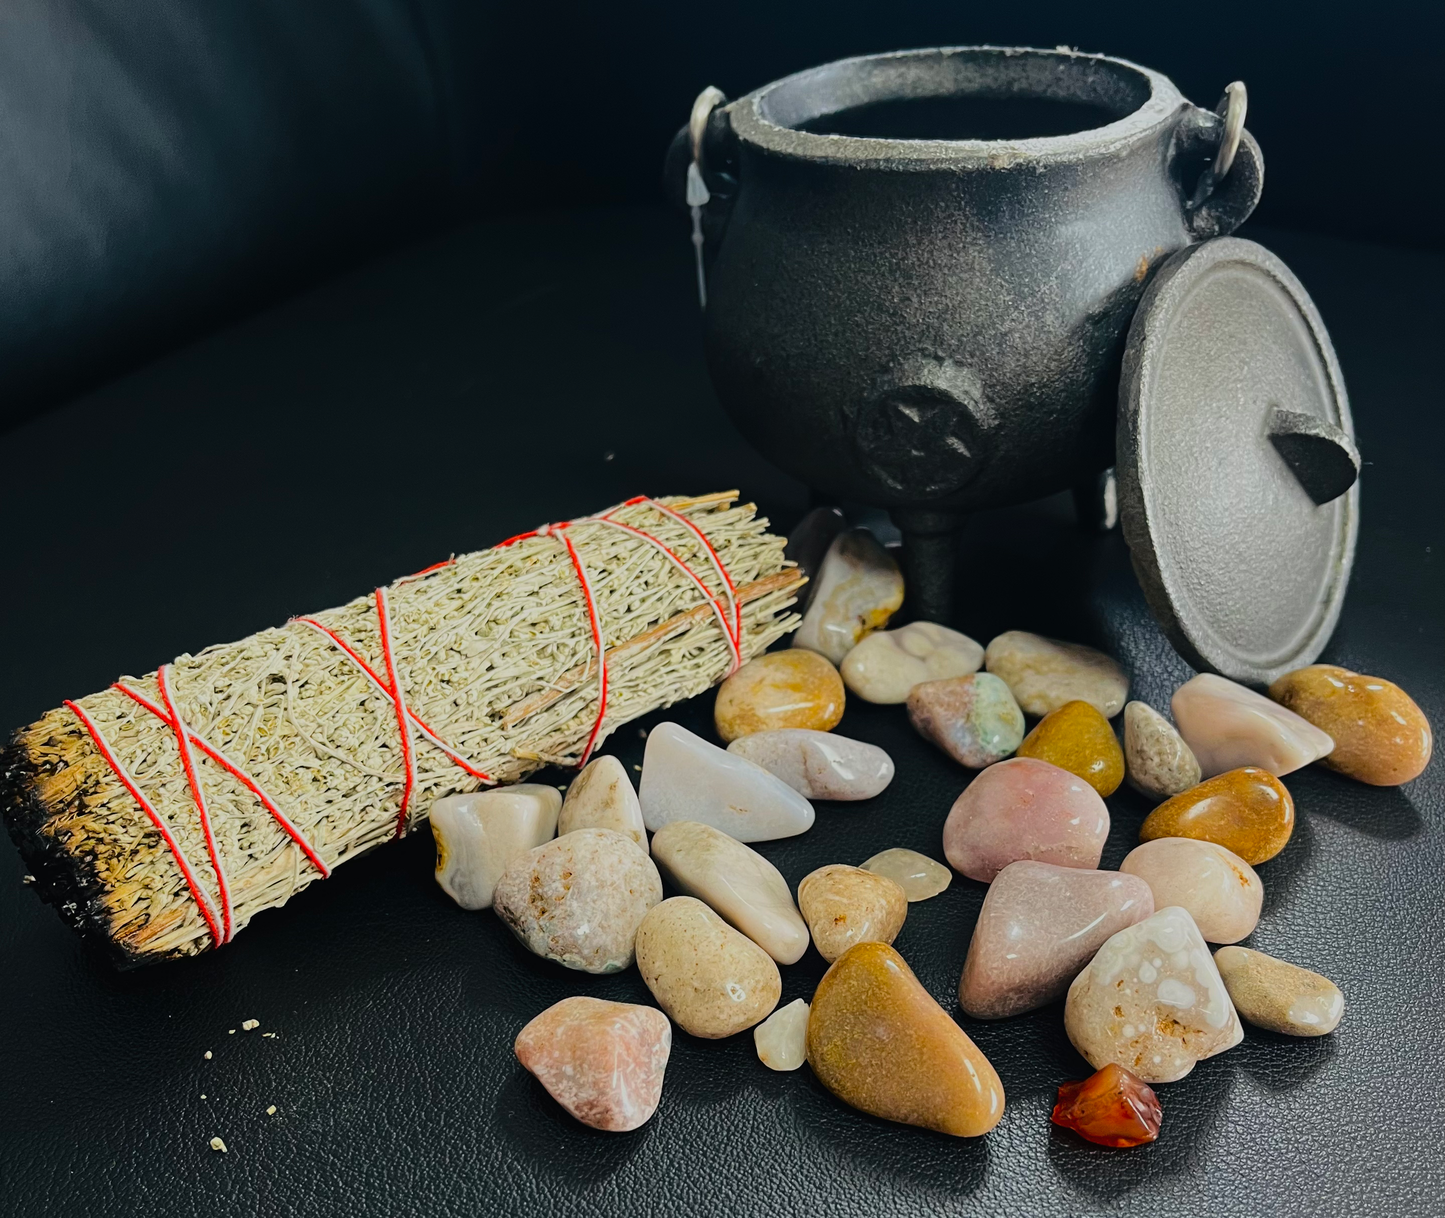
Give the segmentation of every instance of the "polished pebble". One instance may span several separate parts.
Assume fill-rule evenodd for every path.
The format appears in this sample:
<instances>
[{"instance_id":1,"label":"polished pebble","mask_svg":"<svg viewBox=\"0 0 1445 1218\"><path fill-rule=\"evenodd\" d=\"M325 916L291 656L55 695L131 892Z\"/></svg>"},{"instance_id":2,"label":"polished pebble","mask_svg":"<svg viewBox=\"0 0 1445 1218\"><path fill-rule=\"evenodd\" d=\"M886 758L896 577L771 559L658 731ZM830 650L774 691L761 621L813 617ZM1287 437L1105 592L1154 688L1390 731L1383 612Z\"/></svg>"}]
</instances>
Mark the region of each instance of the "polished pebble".
<instances>
[{"instance_id":1,"label":"polished pebble","mask_svg":"<svg viewBox=\"0 0 1445 1218\"><path fill-rule=\"evenodd\" d=\"M662 900L662 882L653 861L629 836L606 829L579 829L513 859L497 883L494 898L495 912L523 944L537 955L589 973L615 973L633 963L635 937L645 914Z\"/></svg>"},{"instance_id":2,"label":"polished pebble","mask_svg":"<svg viewBox=\"0 0 1445 1218\"><path fill-rule=\"evenodd\" d=\"M894 763L887 753L878 746L825 732L805 729L780 729L747 735L733 741L727 751L762 766L806 798L845 801L869 799L881 793L894 778Z\"/></svg>"},{"instance_id":3,"label":"polished pebble","mask_svg":"<svg viewBox=\"0 0 1445 1218\"><path fill-rule=\"evenodd\" d=\"M1030 715L1043 716L1074 700L1089 702L1107 718L1112 718L1124 706L1130 682L1120 665L1106 654L1079 644L1057 641L1023 631L1008 631L991 640L985 652L985 668L1007 682L1021 708Z\"/></svg>"},{"instance_id":4,"label":"polished pebble","mask_svg":"<svg viewBox=\"0 0 1445 1218\"><path fill-rule=\"evenodd\" d=\"M638 967L644 981L664 1011L687 1032L700 1038L717 1039L738 1033L761 1021L774 1010L781 994L781 978L776 963L762 948L728 925L704 903L690 896L672 897L653 908L639 927L636 942Z\"/></svg>"},{"instance_id":5,"label":"polished pebble","mask_svg":"<svg viewBox=\"0 0 1445 1218\"><path fill-rule=\"evenodd\" d=\"M754 1028L754 1041L759 1060L770 1069L780 1072L797 1070L806 1062L807 1030L810 1008L807 1000L797 999L774 1011L768 1018Z\"/></svg>"},{"instance_id":6,"label":"polished pebble","mask_svg":"<svg viewBox=\"0 0 1445 1218\"><path fill-rule=\"evenodd\" d=\"M771 840L800 834L811 827L816 817L812 805L792 787L746 758L727 752L672 722L655 725L647 737L639 796L645 825L653 833L672 821L695 821L710 825L743 842Z\"/></svg>"},{"instance_id":7,"label":"polished pebble","mask_svg":"<svg viewBox=\"0 0 1445 1218\"><path fill-rule=\"evenodd\" d=\"M1250 934L1256 927L1261 913L1264 891L1260 878L1249 864L1225 847L1213 842L1183 837L1166 837L1145 842L1130 852L1120 865L1120 871L1143 879L1149 886L1156 907L1180 906L1188 911L1206 942L1232 945Z\"/></svg>"},{"instance_id":8,"label":"polished pebble","mask_svg":"<svg viewBox=\"0 0 1445 1218\"><path fill-rule=\"evenodd\" d=\"M1047 714L1026 736L1016 752L1016 756L1033 758L1051 763L1084 779L1102 796L1106 797L1114 793L1123 781L1125 768L1123 752L1108 720L1090 703L1074 700Z\"/></svg>"},{"instance_id":9,"label":"polished pebble","mask_svg":"<svg viewBox=\"0 0 1445 1218\"><path fill-rule=\"evenodd\" d=\"M1142 823L1139 840L1146 842L1159 838L1185 837L1214 842L1232 851L1252 867L1278 855L1293 833L1295 816L1293 799L1282 783L1269 772L1255 767L1244 767L1215 776L1157 806Z\"/></svg>"},{"instance_id":10,"label":"polished pebble","mask_svg":"<svg viewBox=\"0 0 1445 1218\"><path fill-rule=\"evenodd\" d=\"M931 858L912 849L893 847L876 854L861 864L862 868L891 879L902 888L908 901L912 903L929 899L940 894L949 887L952 877L951 869Z\"/></svg>"},{"instance_id":11,"label":"polished pebble","mask_svg":"<svg viewBox=\"0 0 1445 1218\"><path fill-rule=\"evenodd\" d=\"M1062 1084L1058 1090L1058 1099L1051 1116L1052 1123L1076 1132L1088 1141L1113 1148L1128 1148L1146 1144L1156 1140L1162 1127L1163 1110L1153 1089L1135 1075L1116 1064L1110 1063L1085 1080Z\"/></svg>"},{"instance_id":12,"label":"polished pebble","mask_svg":"<svg viewBox=\"0 0 1445 1218\"><path fill-rule=\"evenodd\" d=\"M462 909L477 910L492 907L494 889L508 863L515 857L550 840L556 831L562 798L554 787L537 784L517 784L503 788L441 798L432 803L429 818L437 849L436 878L439 885Z\"/></svg>"},{"instance_id":13,"label":"polished pebble","mask_svg":"<svg viewBox=\"0 0 1445 1218\"><path fill-rule=\"evenodd\" d=\"M1256 766L1280 778L1328 754L1335 747L1331 737L1294 712L1237 683L1209 673L1197 675L1174 692L1171 702L1172 715L1181 735L1195 755L1206 778L1247 766Z\"/></svg>"},{"instance_id":14,"label":"polished pebble","mask_svg":"<svg viewBox=\"0 0 1445 1218\"><path fill-rule=\"evenodd\" d=\"M816 652L839 665L853 647L868 634L883 627L902 604L905 584L896 562L867 529L857 528L840 534L830 545L818 576L816 586L802 622L793 639L792 647Z\"/></svg>"},{"instance_id":15,"label":"polished pebble","mask_svg":"<svg viewBox=\"0 0 1445 1218\"><path fill-rule=\"evenodd\" d=\"M1073 1046L1096 1070L1115 1062L1150 1084L1173 1082L1186 1076L1201 1061L1239 1044L1244 1030L1209 951L1187 911L1172 906L1112 936L1070 986L1065 1005L1065 1029Z\"/></svg>"},{"instance_id":16,"label":"polished pebble","mask_svg":"<svg viewBox=\"0 0 1445 1218\"><path fill-rule=\"evenodd\" d=\"M1154 799L1165 799L1189 789L1200 781L1202 776L1198 760L1171 723L1152 707L1142 701L1130 701L1124 709L1124 751L1127 780L1133 789Z\"/></svg>"},{"instance_id":17,"label":"polished pebble","mask_svg":"<svg viewBox=\"0 0 1445 1218\"><path fill-rule=\"evenodd\" d=\"M818 1080L842 1101L872 1115L957 1136L974 1137L987 1133L1003 1116L1006 1101L1002 1084L989 1061L944 1009L937 1004L893 947L867 941L854 946L830 966L814 993L807 1028L807 1058Z\"/></svg>"},{"instance_id":18,"label":"polished pebble","mask_svg":"<svg viewBox=\"0 0 1445 1218\"><path fill-rule=\"evenodd\" d=\"M825 960L832 962L857 943L866 941L891 944L901 929L907 914L907 898L901 886L885 876L860 868L833 863L813 871L801 881L798 890L798 905L811 931L814 945Z\"/></svg>"},{"instance_id":19,"label":"polished pebble","mask_svg":"<svg viewBox=\"0 0 1445 1218\"><path fill-rule=\"evenodd\" d=\"M1381 678L1359 674L1332 665L1314 665L1283 675L1269 687L1269 697L1331 736L1335 747L1323 760L1323 765L1370 785L1399 785L1418 777L1429 763L1434 745L1430 724L1417 704L1398 686Z\"/></svg>"},{"instance_id":20,"label":"polished pebble","mask_svg":"<svg viewBox=\"0 0 1445 1218\"><path fill-rule=\"evenodd\" d=\"M720 684L714 706L714 723L719 736L727 743L756 732L787 728L800 728L827 731L838 723L845 709L845 688L836 668L822 656L808 650L786 650L768 653L749 661Z\"/></svg>"},{"instance_id":21,"label":"polished pebble","mask_svg":"<svg viewBox=\"0 0 1445 1218\"><path fill-rule=\"evenodd\" d=\"M961 1008L976 1019L998 1019L1041 1007L1062 997L1073 980L1111 935L1152 915L1156 906L1147 884L1136 876L1020 860L1002 869L990 885L978 916L957 991Z\"/></svg>"},{"instance_id":22,"label":"polished pebble","mask_svg":"<svg viewBox=\"0 0 1445 1218\"><path fill-rule=\"evenodd\" d=\"M774 865L744 844L710 826L694 822L674 822L662 827L652 839L652 856L664 878L681 893L700 899L782 964L794 964L806 951L810 940L808 928L794 904L788 883Z\"/></svg>"},{"instance_id":23,"label":"polished pebble","mask_svg":"<svg viewBox=\"0 0 1445 1218\"><path fill-rule=\"evenodd\" d=\"M1337 1027L1344 1010L1344 996L1335 984L1320 974L1254 950L1231 946L1217 949L1214 960L1240 1016L1252 1024L1282 1034L1304 1037L1325 1036Z\"/></svg>"},{"instance_id":24,"label":"polished pebble","mask_svg":"<svg viewBox=\"0 0 1445 1218\"><path fill-rule=\"evenodd\" d=\"M918 621L894 630L878 631L863 638L847 655L841 664L841 675L849 690L865 700L876 704L896 704L905 702L912 687L923 682L967 675L976 672L983 663L983 647L964 634L934 623Z\"/></svg>"},{"instance_id":25,"label":"polished pebble","mask_svg":"<svg viewBox=\"0 0 1445 1218\"><path fill-rule=\"evenodd\" d=\"M655 1008L574 995L555 1004L531 1020L517 1037L514 1051L519 1061L573 1117L592 1128L622 1133L639 1128L655 1113L659 1103L672 1040L671 1026L666 1016Z\"/></svg>"},{"instance_id":26,"label":"polished pebble","mask_svg":"<svg viewBox=\"0 0 1445 1218\"><path fill-rule=\"evenodd\" d=\"M943 829L944 853L951 866L970 878L989 883L1007 864L1026 859L1088 869L1097 868L1110 824L1109 811L1097 792L1079 777L1048 763L1029 758L1015 758L990 767L975 777L952 806Z\"/></svg>"},{"instance_id":27,"label":"polished pebble","mask_svg":"<svg viewBox=\"0 0 1445 1218\"><path fill-rule=\"evenodd\" d=\"M647 838L638 798L626 769L615 756L603 755L592 760L572 781L563 800L557 827L560 836L582 828L610 829L628 835L645 850L647 846Z\"/></svg>"},{"instance_id":28,"label":"polished pebble","mask_svg":"<svg viewBox=\"0 0 1445 1218\"><path fill-rule=\"evenodd\" d=\"M986 767L1012 754L1023 740L1025 723L1023 715L1005 682L985 672L966 676L922 683L910 690L907 701L909 719L915 729L961 764L973 768Z\"/></svg>"}]
</instances>

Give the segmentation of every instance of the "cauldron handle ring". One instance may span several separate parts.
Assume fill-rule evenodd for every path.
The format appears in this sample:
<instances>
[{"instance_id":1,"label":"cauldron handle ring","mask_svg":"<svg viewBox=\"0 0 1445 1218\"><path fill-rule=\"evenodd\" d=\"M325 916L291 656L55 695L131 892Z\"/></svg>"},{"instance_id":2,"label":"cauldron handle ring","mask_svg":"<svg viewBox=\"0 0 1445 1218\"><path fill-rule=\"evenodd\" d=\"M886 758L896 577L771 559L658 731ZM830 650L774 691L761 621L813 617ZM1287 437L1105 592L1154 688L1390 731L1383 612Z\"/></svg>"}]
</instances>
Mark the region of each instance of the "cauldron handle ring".
<instances>
[{"instance_id":1,"label":"cauldron handle ring","mask_svg":"<svg viewBox=\"0 0 1445 1218\"><path fill-rule=\"evenodd\" d=\"M1242 81L1229 84L1215 112L1190 105L1175 130L1174 160L1211 158L1211 163L1200 176L1190 197L1184 203L1184 221L1192 237L1199 241L1230 234L1252 213L1262 192L1264 166L1261 149L1244 126L1248 95Z\"/></svg>"}]
</instances>

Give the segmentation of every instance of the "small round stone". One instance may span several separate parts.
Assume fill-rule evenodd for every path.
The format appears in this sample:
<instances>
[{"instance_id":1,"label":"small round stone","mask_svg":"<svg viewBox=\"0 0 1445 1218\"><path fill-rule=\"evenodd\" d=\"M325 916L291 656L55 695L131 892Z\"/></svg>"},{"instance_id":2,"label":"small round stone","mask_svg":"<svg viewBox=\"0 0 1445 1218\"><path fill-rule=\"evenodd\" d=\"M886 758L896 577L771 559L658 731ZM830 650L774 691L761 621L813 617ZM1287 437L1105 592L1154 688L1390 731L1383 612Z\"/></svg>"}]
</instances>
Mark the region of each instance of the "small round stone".
<instances>
[{"instance_id":1,"label":"small round stone","mask_svg":"<svg viewBox=\"0 0 1445 1218\"><path fill-rule=\"evenodd\" d=\"M810 1008L808 1002L801 998L777 1009L765 1020L754 1028L755 1047L760 1061L770 1069L781 1072L794 1071L806 1062L806 1047L807 1027Z\"/></svg>"},{"instance_id":2,"label":"small round stone","mask_svg":"<svg viewBox=\"0 0 1445 1218\"><path fill-rule=\"evenodd\" d=\"M1109 721L1090 703L1076 700L1068 703L1045 716L1027 735L1017 750L1016 756L1034 758L1051 763L1084 779L1102 796L1107 797L1115 792L1123 780L1125 767L1123 753Z\"/></svg>"},{"instance_id":3,"label":"small round stone","mask_svg":"<svg viewBox=\"0 0 1445 1218\"><path fill-rule=\"evenodd\" d=\"M856 528L840 534L831 544L813 585L813 592L802 621L793 638L793 648L815 651L838 665L864 636L886 625L892 614L900 608L904 595L904 582L895 559L866 528Z\"/></svg>"},{"instance_id":4,"label":"small round stone","mask_svg":"<svg viewBox=\"0 0 1445 1218\"><path fill-rule=\"evenodd\" d=\"M1313 1037L1326 1035L1338 1025L1344 1009L1344 998L1337 986L1322 975L1255 950L1231 946L1216 950L1214 960L1240 1016L1256 1026L1287 1035Z\"/></svg>"},{"instance_id":5,"label":"small round stone","mask_svg":"<svg viewBox=\"0 0 1445 1218\"><path fill-rule=\"evenodd\" d=\"M976 641L961 633L931 622L918 621L894 630L875 632L862 639L846 656L841 666L841 674L848 689L867 701L880 704L904 703L912 686L923 682L967 675L977 671L983 662L984 649Z\"/></svg>"},{"instance_id":6,"label":"small round stone","mask_svg":"<svg viewBox=\"0 0 1445 1218\"><path fill-rule=\"evenodd\" d=\"M883 851L873 856L861 865L864 869L889 878L899 885L910 903L926 900L945 891L951 883L952 873L948 867L921 853L907 848L895 847Z\"/></svg>"},{"instance_id":7,"label":"small round stone","mask_svg":"<svg viewBox=\"0 0 1445 1218\"><path fill-rule=\"evenodd\" d=\"M1294 825L1294 803L1288 791L1275 775L1256 767L1244 767L1215 776L1157 806L1142 823L1139 840L1146 842L1159 838L1184 837L1210 841L1226 847L1253 867L1277 855L1290 840Z\"/></svg>"},{"instance_id":8,"label":"small round stone","mask_svg":"<svg viewBox=\"0 0 1445 1218\"><path fill-rule=\"evenodd\" d=\"M1190 748L1168 720L1152 707L1142 701L1130 701L1124 710L1124 754L1129 785L1142 794L1157 799L1165 799L1181 793L1198 784L1201 778L1200 765Z\"/></svg>"},{"instance_id":9,"label":"small round stone","mask_svg":"<svg viewBox=\"0 0 1445 1218\"><path fill-rule=\"evenodd\" d=\"M985 652L986 669L1002 678L1009 686L1023 711L1041 717L1073 700L1087 701L1109 719L1124 706L1129 686L1128 678L1118 663L1104 653L1080 644L1057 641L1023 631L1009 631L992 639Z\"/></svg>"},{"instance_id":10,"label":"small round stone","mask_svg":"<svg viewBox=\"0 0 1445 1218\"><path fill-rule=\"evenodd\" d=\"M878 942L891 944L901 929L907 914L907 898L901 886L885 876L852 866L833 864L817 869L802 880L798 890L798 904L819 954L831 963L858 942Z\"/></svg>"},{"instance_id":11,"label":"small round stone","mask_svg":"<svg viewBox=\"0 0 1445 1218\"><path fill-rule=\"evenodd\" d=\"M762 655L746 663L720 685L716 698L714 716L717 733L726 743L759 731L792 728L801 728L828 731L840 721L845 707L845 687L836 669L826 658L813 651L796 648Z\"/></svg>"},{"instance_id":12,"label":"small round stone","mask_svg":"<svg viewBox=\"0 0 1445 1218\"><path fill-rule=\"evenodd\" d=\"M610 829L630 836L642 849L647 850L647 836L637 795L623 764L615 756L603 755L594 759L572 780L562 804L557 826L559 836L584 828Z\"/></svg>"},{"instance_id":13,"label":"small round stone","mask_svg":"<svg viewBox=\"0 0 1445 1218\"><path fill-rule=\"evenodd\" d=\"M1058 1090L1058 1100L1051 1116L1052 1123L1073 1130L1090 1142L1114 1148L1127 1148L1149 1143L1156 1140L1162 1126L1162 1108L1153 1089L1135 1075L1114 1063L1109 1063L1086 1080L1062 1084Z\"/></svg>"},{"instance_id":14,"label":"small round stone","mask_svg":"<svg viewBox=\"0 0 1445 1218\"><path fill-rule=\"evenodd\" d=\"M869 799L881 793L892 780L895 771L893 761L883 748L832 733L805 729L788 728L751 733L731 742L727 751L761 766L807 799L846 801Z\"/></svg>"},{"instance_id":15,"label":"small round stone","mask_svg":"<svg viewBox=\"0 0 1445 1218\"><path fill-rule=\"evenodd\" d=\"M1120 871L1142 878L1150 887L1156 908L1179 906L1189 911L1206 942L1232 945L1250 934L1258 924L1265 890L1255 870L1236 854L1217 843L1182 837L1165 837L1146 842L1132 850L1120 865Z\"/></svg>"},{"instance_id":16,"label":"small round stone","mask_svg":"<svg viewBox=\"0 0 1445 1218\"><path fill-rule=\"evenodd\" d=\"M967 676L918 684L909 693L907 703L910 722L919 733L940 747L962 765L974 768L987 767L1013 753L1024 738L1024 716L1005 683L989 673L977 673Z\"/></svg>"}]
</instances>

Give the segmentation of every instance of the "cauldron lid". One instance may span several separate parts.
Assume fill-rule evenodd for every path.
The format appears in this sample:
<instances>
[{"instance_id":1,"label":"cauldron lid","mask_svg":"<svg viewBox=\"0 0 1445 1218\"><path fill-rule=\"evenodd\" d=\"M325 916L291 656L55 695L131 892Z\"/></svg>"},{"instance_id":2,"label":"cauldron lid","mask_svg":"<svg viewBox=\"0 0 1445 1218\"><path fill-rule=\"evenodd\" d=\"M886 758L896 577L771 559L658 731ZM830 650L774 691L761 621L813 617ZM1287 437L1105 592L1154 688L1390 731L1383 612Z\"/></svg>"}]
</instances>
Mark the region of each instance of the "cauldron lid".
<instances>
[{"instance_id":1,"label":"cauldron lid","mask_svg":"<svg viewBox=\"0 0 1445 1218\"><path fill-rule=\"evenodd\" d=\"M1337 622L1353 559L1358 522L1357 454L1346 391L1333 347L1318 312L1301 284L1277 256L1251 241L1224 237L1188 248L1167 260L1147 290L1131 325L1122 373L1117 441L1117 475L1122 526L1149 604L1184 657L1196 666L1244 682L1265 683L1318 657Z\"/></svg>"}]
</instances>

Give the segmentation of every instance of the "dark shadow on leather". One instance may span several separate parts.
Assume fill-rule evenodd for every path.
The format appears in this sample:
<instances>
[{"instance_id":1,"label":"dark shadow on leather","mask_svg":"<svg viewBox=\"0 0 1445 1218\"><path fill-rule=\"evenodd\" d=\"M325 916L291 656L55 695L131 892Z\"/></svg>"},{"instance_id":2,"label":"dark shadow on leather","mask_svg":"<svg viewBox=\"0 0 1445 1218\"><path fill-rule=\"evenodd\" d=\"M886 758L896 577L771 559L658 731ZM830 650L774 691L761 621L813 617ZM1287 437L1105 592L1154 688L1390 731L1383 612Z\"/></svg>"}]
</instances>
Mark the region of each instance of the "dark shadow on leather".
<instances>
[{"instance_id":1,"label":"dark shadow on leather","mask_svg":"<svg viewBox=\"0 0 1445 1218\"><path fill-rule=\"evenodd\" d=\"M1308 769L1308 813L1322 815L1368 836L1387 841L1405 840L1418 836L1423 826L1421 817L1411 800L1408 787L1375 787L1360 783L1318 766Z\"/></svg>"},{"instance_id":2,"label":"dark shadow on leather","mask_svg":"<svg viewBox=\"0 0 1445 1218\"><path fill-rule=\"evenodd\" d=\"M495 1125L516 1156L537 1176L586 1186L598 1184L627 1166L655 1133L657 1117L639 1129L623 1134L592 1129L572 1117L519 1063L501 1089L494 1107Z\"/></svg>"},{"instance_id":3,"label":"dark shadow on leather","mask_svg":"<svg viewBox=\"0 0 1445 1218\"><path fill-rule=\"evenodd\" d=\"M1230 1053L1231 1064L1247 1073L1253 1080L1272 1092L1286 1092L1299 1087L1332 1061L1339 1049L1334 1034L1321 1037L1297 1037L1274 1033L1245 1023L1245 1039Z\"/></svg>"}]
</instances>

